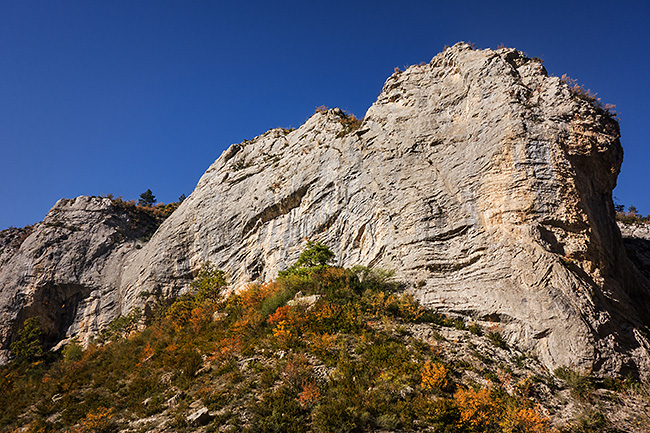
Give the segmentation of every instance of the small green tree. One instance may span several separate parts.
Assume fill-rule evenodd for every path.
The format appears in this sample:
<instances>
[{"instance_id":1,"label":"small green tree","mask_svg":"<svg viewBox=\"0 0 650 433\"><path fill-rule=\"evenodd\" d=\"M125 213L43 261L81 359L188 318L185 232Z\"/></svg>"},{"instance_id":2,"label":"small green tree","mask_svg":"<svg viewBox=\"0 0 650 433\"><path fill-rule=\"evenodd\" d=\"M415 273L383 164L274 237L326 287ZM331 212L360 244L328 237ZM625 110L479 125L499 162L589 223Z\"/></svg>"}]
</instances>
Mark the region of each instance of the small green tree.
<instances>
[{"instance_id":1,"label":"small green tree","mask_svg":"<svg viewBox=\"0 0 650 433\"><path fill-rule=\"evenodd\" d=\"M630 205L628 209L629 214L634 215L632 216L637 216L638 212L638 210L634 205Z\"/></svg>"},{"instance_id":2,"label":"small green tree","mask_svg":"<svg viewBox=\"0 0 650 433\"><path fill-rule=\"evenodd\" d=\"M138 203L139 206L153 206L157 201L155 197L150 189L146 189L148 190L141 194Z\"/></svg>"},{"instance_id":3,"label":"small green tree","mask_svg":"<svg viewBox=\"0 0 650 433\"><path fill-rule=\"evenodd\" d=\"M201 304L207 301L216 301L220 299L221 289L227 285L224 272L215 268L211 262L204 262L200 271L191 284L191 287L197 303Z\"/></svg>"},{"instance_id":4,"label":"small green tree","mask_svg":"<svg viewBox=\"0 0 650 433\"><path fill-rule=\"evenodd\" d=\"M625 211L625 206L622 204L620 202L618 198L614 196L613 199L614 209L616 213L624 213Z\"/></svg>"},{"instance_id":5,"label":"small green tree","mask_svg":"<svg viewBox=\"0 0 650 433\"><path fill-rule=\"evenodd\" d=\"M221 289L227 285L224 272L215 268L210 262L206 262L202 266L198 274L190 285L192 291L179 296L169 308L166 313L167 317L171 319L176 324L181 326L185 325L189 322L192 315L192 310L211 302L219 302L221 299Z\"/></svg>"},{"instance_id":6,"label":"small green tree","mask_svg":"<svg viewBox=\"0 0 650 433\"><path fill-rule=\"evenodd\" d=\"M182 193L180 197L179 195L178 202L181 203L186 199L186 196L183 192L183 195Z\"/></svg>"},{"instance_id":7,"label":"small green tree","mask_svg":"<svg viewBox=\"0 0 650 433\"><path fill-rule=\"evenodd\" d=\"M297 262L285 271L279 273L280 276L284 276L292 274L303 274L322 270L330 265L328 264L334 259L335 255L328 247L320 242L308 241L306 249L301 254Z\"/></svg>"},{"instance_id":8,"label":"small green tree","mask_svg":"<svg viewBox=\"0 0 650 433\"><path fill-rule=\"evenodd\" d=\"M19 338L10 344L10 349L19 361L27 360L31 362L39 359L44 355L43 340L43 331L39 320L36 316L28 319L23 323L23 327L19 331Z\"/></svg>"},{"instance_id":9,"label":"small green tree","mask_svg":"<svg viewBox=\"0 0 650 433\"><path fill-rule=\"evenodd\" d=\"M82 358L83 352L83 348L78 342L76 337L66 344L62 351L63 357L66 362L73 362L78 360Z\"/></svg>"}]
</instances>

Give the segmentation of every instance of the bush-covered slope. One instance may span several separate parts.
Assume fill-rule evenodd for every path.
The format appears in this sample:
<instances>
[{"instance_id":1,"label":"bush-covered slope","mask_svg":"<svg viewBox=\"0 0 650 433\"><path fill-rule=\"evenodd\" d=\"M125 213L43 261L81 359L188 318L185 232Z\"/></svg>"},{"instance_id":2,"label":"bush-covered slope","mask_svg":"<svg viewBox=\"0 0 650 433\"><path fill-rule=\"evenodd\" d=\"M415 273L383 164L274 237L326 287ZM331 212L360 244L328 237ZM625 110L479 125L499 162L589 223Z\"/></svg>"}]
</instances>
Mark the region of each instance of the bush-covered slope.
<instances>
[{"instance_id":1,"label":"bush-covered slope","mask_svg":"<svg viewBox=\"0 0 650 433\"><path fill-rule=\"evenodd\" d=\"M332 256L324 245L311 243L298 262L274 282L251 286L238 293L229 292L223 273L206 264L193 283L191 292L171 301L161 299L147 319L136 314L117 320L87 350L71 341L60 354L28 353L0 370L0 424L3 431L49 432L174 431L324 432L401 431L482 432L557 432L561 427L575 431L618 431L603 413L594 409L608 400L620 405L643 402L642 388L632 393L623 381L610 380L602 385L567 368L557 371L560 381L544 369L536 360L508 347L500 335L498 323L485 327L440 315L419 305L388 273L363 268L345 269L326 265ZM641 431L648 414L637 413L621 420L610 416L615 423L630 425L630 431ZM38 342L37 331L23 334L22 344Z\"/></svg>"}]
</instances>

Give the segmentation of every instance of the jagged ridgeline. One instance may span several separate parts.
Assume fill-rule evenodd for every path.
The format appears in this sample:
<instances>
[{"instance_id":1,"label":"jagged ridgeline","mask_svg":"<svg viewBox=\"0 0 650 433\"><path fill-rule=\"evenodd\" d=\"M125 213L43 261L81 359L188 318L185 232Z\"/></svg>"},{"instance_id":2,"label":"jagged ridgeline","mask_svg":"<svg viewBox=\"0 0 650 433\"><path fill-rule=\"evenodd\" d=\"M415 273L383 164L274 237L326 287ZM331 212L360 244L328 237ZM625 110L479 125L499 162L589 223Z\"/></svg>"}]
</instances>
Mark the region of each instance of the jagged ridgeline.
<instances>
[{"instance_id":1,"label":"jagged ridgeline","mask_svg":"<svg viewBox=\"0 0 650 433\"><path fill-rule=\"evenodd\" d=\"M139 226L131 211L120 207L108 198L80 198L58 202L43 221L26 231L3 232L0 262L0 344L5 362L27 318L38 317L50 345L75 336L83 345L115 319L138 309L149 314L158 298L172 299L187 291L205 261L224 271L234 291L245 290L249 284L269 281L295 263L309 238L330 247L340 268L360 266L391 270L423 308L487 328L497 326L501 343L535 357L551 372L563 366L599 377L629 377L647 381L650 374L648 333L650 288L643 259L648 241L626 242L635 262L630 261L614 217L612 194L623 156L618 125L606 107L569 80L548 76L541 62L513 49L478 50L461 43L445 50L428 63L394 72L361 122L337 109L319 110L297 130L276 129L227 149L202 177L193 193L160 225Z\"/></svg>"}]
</instances>

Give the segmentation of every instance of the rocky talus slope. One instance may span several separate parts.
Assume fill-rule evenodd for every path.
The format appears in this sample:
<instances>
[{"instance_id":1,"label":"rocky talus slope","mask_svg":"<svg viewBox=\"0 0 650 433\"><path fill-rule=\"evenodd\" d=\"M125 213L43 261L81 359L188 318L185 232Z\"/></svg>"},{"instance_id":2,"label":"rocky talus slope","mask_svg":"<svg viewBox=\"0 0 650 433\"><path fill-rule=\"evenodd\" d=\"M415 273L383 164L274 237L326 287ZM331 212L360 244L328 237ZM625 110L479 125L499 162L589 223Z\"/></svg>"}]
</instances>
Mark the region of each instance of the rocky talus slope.
<instances>
[{"instance_id":1,"label":"rocky talus slope","mask_svg":"<svg viewBox=\"0 0 650 433\"><path fill-rule=\"evenodd\" d=\"M308 238L329 245L341 266L363 265L391 269L412 285L412 292L425 306L497 325L510 344L535 355L549 368L565 365L598 373L637 374L647 379L650 372L650 345L645 333L650 320L650 283L628 258L615 220L611 196L623 157L617 122L598 104L557 77L549 77L541 63L513 49L477 50L459 43L425 63L392 75L356 130L349 116L337 109L318 112L296 131L274 129L252 140L231 146L204 174L194 191L144 245L131 235L116 239L115 213L107 199L78 198L74 203L60 201L14 253L1 252L0 295L2 348L6 349L22 319L38 313L49 318L53 339L78 334L88 336L115 317L147 303L147 294L174 295L184 290L203 262L210 261L227 273L234 286L269 279L295 261ZM54 218L61 218L62 227L47 225Z\"/></svg>"}]
</instances>

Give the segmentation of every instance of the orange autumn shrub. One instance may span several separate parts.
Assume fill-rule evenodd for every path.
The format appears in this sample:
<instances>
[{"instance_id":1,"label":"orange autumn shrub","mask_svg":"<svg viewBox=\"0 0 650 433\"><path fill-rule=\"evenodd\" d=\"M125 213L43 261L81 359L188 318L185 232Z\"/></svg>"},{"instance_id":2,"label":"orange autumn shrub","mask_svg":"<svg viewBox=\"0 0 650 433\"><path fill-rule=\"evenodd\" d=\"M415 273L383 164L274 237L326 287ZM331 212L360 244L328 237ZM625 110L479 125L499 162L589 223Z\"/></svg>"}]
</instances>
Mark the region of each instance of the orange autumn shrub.
<instances>
[{"instance_id":1,"label":"orange autumn shrub","mask_svg":"<svg viewBox=\"0 0 650 433\"><path fill-rule=\"evenodd\" d=\"M303 407L310 407L317 403L320 396L320 390L318 386L313 382L308 382L303 385L302 390L298 397L298 400Z\"/></svg>"},{"instance_id":2,"label":"orange autumn shrub","mask_svg":"<svg viewBox=\"0 0 650 433\"><path fill-rule=\"evenodd\" d=\"M270 325L276 325L281 322L288 322L288 315L291 307L286 305L278 308L274 313L270 315L267 321Z\"/></svg>"},{"instance_id":3,"label":"orange autumn shrub","mask_svg":"<svg viewBox=\"0 0 650 433\"><path fill-rule=\"evenodd\" d=\"M243 309L245 313L250 313L257 312L260 308L264 300L269 297L278 290L278 285L274 282L268 282L260 285L253 284L237 294L237 299L239 304Z\"/></svg>"},{"instance_id":4,"label":"orange autumn shrub","mask_svg":"<svg viewBox=\"0 0 650 433\"><path fill-rule=\"evenodd\" d=\"M301 389L304 384L312 380L313 367L305 355L301 354L292 356L288 360L283 369L282 376L283 383L295 389Z\"/></svg>"},{"instance_id":5,"label":"orange autumn shrub","mask_svg":"<svg viewBox=\"0 0 650 433\"><path fill-rule=\"evenodd\" d=\"M484 388L477 390L459 388L453 395L454 402L460 412L459 427L463 427L472 429L482 431L495 426L498 415L498 409L493 398L490 390Z\"/></svg>"},{"instance_id":6,"label":"orange autumn shrub","mask_svg":"<svg viewBox=\"0 0 650 433\"><path fill-rule=\"evenodd\" d=\"M189 324L194 334L197 334L206 329L213 321L213 317L214 309L211 305L203 305L193 309L190 314L189 320Z\"/></svg>"},{"instance_id":7,"label":"orange autumn shrub","mask_svg":"<svg viewBox=\"0 0 650 433\"><path fill-rule=\"evenodd\" d=\"M515 406L507 410L500 424L501 428L504 433L558 433L555 429L551 427L549 419L542 415L537 408L519 408Z\"/></svg>"},{"instance_id":8,"label":"orange autumn shrub","mask_svg":"<svg viewBox=\"0 0 650 433\"><path fill-rule=\"evenodd\" d=\"M310 344L312 349L317 355L325 358L329 357L333 355L337 352L337 336L333 334L325 333L319 334L313 333L308 336L309 345Z\"/></svg>"},{"instance_id":9,"label":"orange autumn shrub","mask_svg":"<svg viewBox=\"0 0 650 433\"><path fill-rule=\"evenodd\" d=\"M427 361L421 371L421 385L424 390L429 391L442 391L448 387L448 377L449 371L443 364Z\"/></svg>"},{"instance_id":10,"label":"orange autumn shrub","mask_svg":"<svg viewBox=\"0 0 650 433\"><path fill-rule=\"evenodd\" d=\"M330 333L334 330L335 326L339 321L338 319L341 313L342 307L328 301L319 302L310 315L311 329L319 333L323 332L326 333Z\"/></svg>"},{"instance_id":11,"label":"orange autumn shrub","mask_svg":"<svg viewBox=\"0 0 650 433\"><path fill-rule=\"evenodd\" d=\"M216 360L224 360L229 358L232 356L241 352L243 343L241 337L238 335L231 335L233 336L226 337L216 342L211 359Z\"/></svg>"},{"instance_id":12,"label":"orange autumn shrub","mask_svg":"<svg viewBox=\"0 0 650 433\"><path fill-rule=\"evenodd\" d=\"M114 418L113 409L108 409L104 407L99 407L97 410L90 412L81 420L77 426L73 427L70 431L72 433L84 433L88 432L99 433L107 433L114 430L113 416Z\"/></svg>"},{"instance_id":13,"label":"orange autumn shrub","mask_svg":"<svg viewBox=\"0 0 650 433\"><path fill-rule=\"evenodd\" d=\"M142 366L145 362L149 361L153 356L154 354L154 350L150 343L148 341L139 360L139 362L135 365L138 367Z\"/></svg>"}]
</instances>

